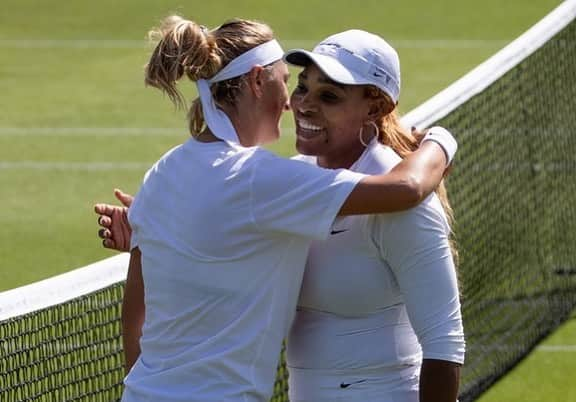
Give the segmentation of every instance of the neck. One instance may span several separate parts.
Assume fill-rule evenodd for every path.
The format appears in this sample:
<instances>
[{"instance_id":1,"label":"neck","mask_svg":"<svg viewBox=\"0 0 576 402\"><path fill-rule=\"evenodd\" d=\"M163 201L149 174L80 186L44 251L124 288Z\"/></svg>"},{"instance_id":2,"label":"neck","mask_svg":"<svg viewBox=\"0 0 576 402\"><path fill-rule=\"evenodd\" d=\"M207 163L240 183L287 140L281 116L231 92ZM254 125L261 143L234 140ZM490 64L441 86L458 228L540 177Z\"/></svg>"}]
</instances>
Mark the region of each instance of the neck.
<instances>
[{"instance_id":1,"label":"neck","mask_svg":"<svg viewBox=\"0 0 576 402\"><path fill-rule=\"evenodd\" d=\"M324 168L333 169L348 169L358 160L365 150L365 148L361 145L357 147L353 147L353 149L347 149L346 152L336 153L325 155L321 155L317 157L317 165Z\"/></svg>"},{"instance_id":2,"label":"neck","mask_svg":"<svg viewBox=\"0 0 576 402\"><path fill-rule=\"evenodd\" d=\"M257 121L257 116L255 116L252 109L240 105L236 107L232 107L227 105L222 107L222 109L228 116L237 134L240 144L245 147L255 146L258 145L257 136L257 130L258 126Z\"/></svg>"},{"instance_id":3,"label":"neck","mask_svg":"<svg viewBox=\"0 0 576 402\"><path fill-rule=\"evenodd\" d=\"M209 143L213 142L222 141L221 139L215 136L212 132L209 127L206 127L202 132L196 135L194 135L194 138L198 141L204 143Z\"/></svg>"}]
</instances>

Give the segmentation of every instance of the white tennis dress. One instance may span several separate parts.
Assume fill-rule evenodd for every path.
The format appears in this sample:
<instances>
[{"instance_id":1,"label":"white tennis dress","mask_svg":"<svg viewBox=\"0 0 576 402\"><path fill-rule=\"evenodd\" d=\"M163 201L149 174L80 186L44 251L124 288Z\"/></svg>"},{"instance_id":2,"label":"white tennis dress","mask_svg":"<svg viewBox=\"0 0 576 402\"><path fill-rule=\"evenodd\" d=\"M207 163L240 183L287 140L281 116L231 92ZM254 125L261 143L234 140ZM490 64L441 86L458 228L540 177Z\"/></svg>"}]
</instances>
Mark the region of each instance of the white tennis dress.
<instances>
[{"instance_id":1,"label":"white tennis dress","mask_svg":"<svg viewBox=\"0 0 576 402\"><path fill-rule=\"evenodd\" d=\"M312 244L307 263L297 312L287 343L287 361L289 369L290 402L418 402L418 382L422 357L463 363L465 347L456 274L448 241L449 230L443 209L436 195L432 195L417 207L400 213L344 217L337 219L327 240L316 240ZM350 170L370 174L386 173L401 160L392 149L373 141ZM313 157L299 157L311 163L316 163Z\"/></svg>"},{"instance_id":2,"label":"white tennis dress","mask_svg":"<svg viewBox=\"0 0 576 402\"><path fill-rule=\"evenodd\" d=\"M282 341L286 335L295 310L310 240L326 238L342 204L358 181L365 176L344 170L335 171L318 168L303 162L283 159L257 147L249 148L230 146L223 142L203 143L191 139L166 154L149 170L129 212L129 219L133 230L132 245L141 248L146 312L141 341L141 355L126 378L122 401L268 402L271 395Z\"/></svg>"}]
</instances>

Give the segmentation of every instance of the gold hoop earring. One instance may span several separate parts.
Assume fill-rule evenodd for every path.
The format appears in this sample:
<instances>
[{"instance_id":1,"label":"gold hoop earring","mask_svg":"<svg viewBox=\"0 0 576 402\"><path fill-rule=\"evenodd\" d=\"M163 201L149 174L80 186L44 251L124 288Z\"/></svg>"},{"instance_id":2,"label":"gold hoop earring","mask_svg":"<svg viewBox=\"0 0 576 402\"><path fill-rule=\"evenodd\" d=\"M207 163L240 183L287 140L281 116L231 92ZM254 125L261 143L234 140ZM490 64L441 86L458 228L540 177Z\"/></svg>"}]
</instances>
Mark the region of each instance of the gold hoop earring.
<instances>
[{"instance_id":1,"label":"gold hoop earring","mask_svg":"<svg viewBox=\"0 0 576 402\"><path fill-rule=\"evenodd\" d=\"M369 119L368 124L369 124L373 126L375 132L374 137L378 139L380 138L380 131L378 126L374 121L370 120Z\"/></svg>"},{"instance_id":2,"label":"gold hoop earring","mask_svg":"<svg viewBox=\"0 0 576 402\"><path fill-rule=\"evenodd\" d=\"M379 129L375 122L370 120L369 120L361 126L360 130L358 135L360 143L365 147L368 147L370 142L372 141L374 137L379 138ZM364 141L363 136L363 128L366 123L372 125L374 128L375 134L370 139L368 143L368 144Z\"/></svg>"},{"instance_id":3,"label":"gold hoop earring","mask_svg":"<svg viewBox=\"0 0 576 402\"><path fill-rule=\"evenodd\" d=\"M364 147L368 147L368 144L365 143L363 139L363 130L364 124L363 124L360 129L358 136L360 142Z\"/></svg>"}]
</instances>

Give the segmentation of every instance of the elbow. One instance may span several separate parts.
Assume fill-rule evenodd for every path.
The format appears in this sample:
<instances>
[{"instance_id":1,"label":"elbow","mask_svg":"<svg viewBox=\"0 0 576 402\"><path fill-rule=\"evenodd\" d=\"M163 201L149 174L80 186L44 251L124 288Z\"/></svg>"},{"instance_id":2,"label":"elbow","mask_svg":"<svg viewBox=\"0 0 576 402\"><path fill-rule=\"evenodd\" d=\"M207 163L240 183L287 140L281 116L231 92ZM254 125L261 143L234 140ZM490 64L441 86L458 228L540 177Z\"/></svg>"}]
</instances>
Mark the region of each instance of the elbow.
<instances>
[{"instance_id":1,"label":"elbow","mask_svg":"<svg viewBox=\"0 0 576 402\"><path fill-rule=\"evenodd\" d=\"M460 365L464 363L466 351L466 342L462 325L460 320L454 320L453 322L435 329L430 333L425 336L420 335L418 336L422 349L424 359L439 360L448 361Z\"/></svg>"},{"instance_id":2,"label":"elbow","mask_svg":"<svg viewBox=\"0 0 576 402\"><path fill-rule=\"evenodd\" d=\"M421 203L426 197L426 193L424 183L422 179L411 174L405 181L403 185L403 190L405 197L406 202L409 207L414 207Z\"/></svg>"}]
</instances>

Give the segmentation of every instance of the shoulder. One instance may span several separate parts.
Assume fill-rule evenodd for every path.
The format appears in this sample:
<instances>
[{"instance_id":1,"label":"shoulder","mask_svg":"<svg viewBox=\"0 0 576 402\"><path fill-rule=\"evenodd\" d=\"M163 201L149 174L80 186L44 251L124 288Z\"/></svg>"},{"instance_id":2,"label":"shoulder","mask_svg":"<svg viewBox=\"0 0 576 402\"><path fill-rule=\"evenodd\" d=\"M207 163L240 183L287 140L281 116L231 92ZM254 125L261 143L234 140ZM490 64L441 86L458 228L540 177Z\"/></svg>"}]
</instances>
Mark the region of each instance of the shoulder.
<instances>
[{"instance_id":1,"label":"shoulder","mask_svg":"<svg viewBox=\"0 0 576 402\"><path fill-rule=\"evenodd\" d=\"M293 156L289 159L305 162L309 164L316 165L317 163L317 158L313 156L298 154Z\"/></svg>"},{"instance_id":2,"label":"shoulder","mask_svg":"<svg viewBox=\"0 0 576 402\"><path fill-rule=\"evenodd\" d=\"M369 174L383 174L388 172L402 160L400 156L391 148L376 141L372 141L351 169L358 172Z\"/></svg>"},{"instance_id":3,"label":"shoulder","mask_svg":"<svg viewBox=\"0 0 576 402\"><path fill-rule=\"evenodd\" d=\"M258 172L266 176L280 176L284 174L299 174L295 172L308 172L311 174L315 173L317 174L324 170L316 166L315 159L304 155L298 155L288 158L279 156L267 150L261 148L253 152L250 158L252 163Z\"/></svg>"}]
</instances>

